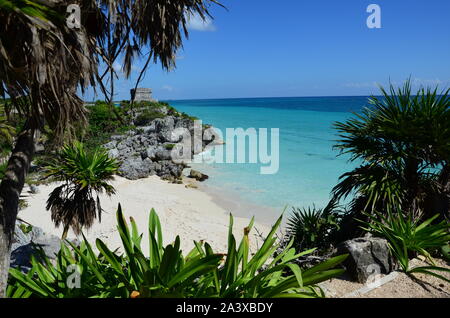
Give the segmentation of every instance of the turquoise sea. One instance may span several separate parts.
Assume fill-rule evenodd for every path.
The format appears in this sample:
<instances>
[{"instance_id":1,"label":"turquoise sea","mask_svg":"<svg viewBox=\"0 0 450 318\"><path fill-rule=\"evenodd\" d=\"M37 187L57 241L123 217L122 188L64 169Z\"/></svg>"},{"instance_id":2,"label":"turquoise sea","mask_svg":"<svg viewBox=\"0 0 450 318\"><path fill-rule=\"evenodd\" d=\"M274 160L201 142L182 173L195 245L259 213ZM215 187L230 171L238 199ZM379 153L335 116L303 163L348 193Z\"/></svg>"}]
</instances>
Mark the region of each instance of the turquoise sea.
<instances>
[{"instance_id":1,"label":"turquoise sea","mask_svg":"<svg viewBox=\"0 0 450 318\"><path fill-rule=\"evenodd\" d=\"M264 98L167 101L179 110L200 118L205 122L225 132L225 128L269 128L279 128L280 164L278 173L271 175L261 175L259 164L221 164L201 165L200 169L211 177L205 184L215 187L219 187L233 195L254 204L275 208L280 211L286 206L305 206L314 205L321 208L326 205L330 197L330 192L337 183L339 176L355 167L356 163L348 163L348 156L338 156L338 150L332 150L338 135L331 125L337 121L343 121L352 116L351 112L357 112L367 105L367 97L303 97L299 98Z\"/></svg>"}]
</instances>

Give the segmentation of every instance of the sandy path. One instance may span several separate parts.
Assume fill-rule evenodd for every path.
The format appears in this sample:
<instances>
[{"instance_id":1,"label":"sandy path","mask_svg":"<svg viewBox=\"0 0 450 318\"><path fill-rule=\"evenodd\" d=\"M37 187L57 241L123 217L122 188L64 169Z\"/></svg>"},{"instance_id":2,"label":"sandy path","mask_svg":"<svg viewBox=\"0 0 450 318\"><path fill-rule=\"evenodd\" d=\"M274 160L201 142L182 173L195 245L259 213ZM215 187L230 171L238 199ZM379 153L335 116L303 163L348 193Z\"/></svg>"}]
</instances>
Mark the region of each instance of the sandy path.
<instances>
[{"instance_id":1,"label":"sandy path","mask_svg":"<svg viewBox=\"0 0 450 318\"><path fill-rule=\"evenodd\" d=\"M185 254L194 247L193 241L205 240L218 252L225 252L227 247L227 240L229 216L226 210L213 201L212 197L198 189L188 188L183 184L171 184L155 176L135 181L131 181L117 176L112 183L116 189L117 194L110 198L102 195L100 198L104 211L101 224L97 222L91 229L84 231L88 241L94 242L96 238L100 238L112 249L122 246L116 227L116 210L120 201L125 216L135 218L140 232L144 233L143 244L143 250L148 251L148 238L147 233L148 215L151 208L155 208L161 220L165 243L168 244L174 241L176 234L180 236L182 241L181 246ZM19 217L27 222L42 228L45 232L60 236L62 235L62 227L56 229L50 218L50 212L44 208L49 194L57 185L52 184L48 185L41 185L37 194L29 194L27 198L28 207L19 212ZM235 217L234 224L234 232L238 241L242 237L243 229L248 225L249 220L245 218ZM252 251L261 241L253 230L251 236ZM260 224L255 224L258 231L267 234L268 230L267 226ZM70 232L68 238L73 238L74 234Z\"/></svg>"}]
</instances>

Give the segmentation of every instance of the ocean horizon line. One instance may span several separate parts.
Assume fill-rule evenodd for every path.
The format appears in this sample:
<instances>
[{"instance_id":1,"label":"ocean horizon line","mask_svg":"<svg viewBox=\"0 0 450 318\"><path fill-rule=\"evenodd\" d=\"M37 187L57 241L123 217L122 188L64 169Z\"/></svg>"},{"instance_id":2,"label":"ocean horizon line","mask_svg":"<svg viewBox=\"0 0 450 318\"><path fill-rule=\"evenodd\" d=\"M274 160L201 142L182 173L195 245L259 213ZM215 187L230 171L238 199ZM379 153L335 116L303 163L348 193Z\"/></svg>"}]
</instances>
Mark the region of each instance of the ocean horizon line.
<instances>
[{"instance_id":1,"label":"ocean horizon line","mask_svg":"<svg viewBox=\"0 0 450 318\"><path fill-rule=\"evenodd\" d=\"M351 98L356 97L360 98L364 97L368 98L373 97L381 97L381 95L326 95L322 96L286 96L256 97L225 97L221 98L217 97L213 98L193 98L171 99L158 99L158 101L169 102L200 101L224 100L241 100L264 99L285 99L308 98ZM93 103L98 100L83 100L84 103ZM129 100L127 99L120 99L112 101L115 103L120 102L124 100Z\"/></svg>"},{"instance_id":2,"label":"ocean horizon line","mask_svg":"<svg viewBox=\"0 0 450 318\"><path fill-rule=\"evenodd\" d=\"M322 96L286 96L256 97L235 97L213 98L198 98L176 99L161 99L160 101L170 102L172 101L176 102L187 101L201 101L222 100L241 100L264 99L285 99L308 98L347 98L360 97L358 98L364 97L368 98L373 96L374 97L381 97L381 95L326 95Z\"/></svg>"}]
</instances>

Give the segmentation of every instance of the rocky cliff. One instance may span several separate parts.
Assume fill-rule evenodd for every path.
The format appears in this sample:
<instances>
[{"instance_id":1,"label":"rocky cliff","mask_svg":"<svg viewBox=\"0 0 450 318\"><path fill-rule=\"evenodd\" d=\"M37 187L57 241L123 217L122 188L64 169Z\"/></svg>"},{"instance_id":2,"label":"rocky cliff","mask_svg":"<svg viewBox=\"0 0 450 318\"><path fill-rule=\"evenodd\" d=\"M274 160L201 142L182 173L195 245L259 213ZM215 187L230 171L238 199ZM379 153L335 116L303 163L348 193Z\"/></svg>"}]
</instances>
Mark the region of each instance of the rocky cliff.
<instances>
[{"instance_id":1,"label":"rocky cliff","mask_svg":"<svg viewBox=\"0 0 450 318\"><path fill-rule=\"evenodd\" d=\"M173 181L179 180L182 175L183 169L187 167L185 164L176 163L172 161L171 153L176 143L180 142L183 138L172 133L178 128L183 128L188 129L192 137L194 134L194 118L173 111L169 112L165 107L157 110L161 114L160 118L144 121L138 113L134 122L136 128L123 135L118 135L112 136L111 141L103 146L108 150L111 157L118 159L120 163L119 174L127 179L134 180L147 177L152 175L156 175L168 180ZM203 149L210 141L203 141L200 149L195 149L191 146L192 154L200 153Z\"/></svg>"}]
</instances>

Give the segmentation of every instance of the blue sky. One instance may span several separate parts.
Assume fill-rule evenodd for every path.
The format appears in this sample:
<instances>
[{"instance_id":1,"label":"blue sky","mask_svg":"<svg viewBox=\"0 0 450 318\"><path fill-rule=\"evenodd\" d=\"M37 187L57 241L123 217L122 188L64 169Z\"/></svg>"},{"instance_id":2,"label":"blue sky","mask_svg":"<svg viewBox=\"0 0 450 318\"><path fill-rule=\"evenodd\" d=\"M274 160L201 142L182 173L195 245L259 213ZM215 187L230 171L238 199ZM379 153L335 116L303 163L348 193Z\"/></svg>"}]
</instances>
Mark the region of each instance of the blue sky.
<instances>
[{"instance_id":1,"label":"blue sky","mask_svg":"<svg viewBox=\"0 0 450 318\"><path fill-rule=\"evenodd\" d=\"M449 87L450 81L450 0L347 0L343 1L329 0L222 0L228 11L219 7L211 9L215 20L202 24L195 20L191 23L189 40L185 41L184 48L178 55L177 69L169 73L162 71L160 65L151 65L141 86L153 88L156 99L188 99L258 97L367 95L378 92L377 83L384 85L390 80L396 85L410 76L416 86L426 85ZM369 15L366 11L367 6L372 3L380 5L382 29L369 29L365 23ZM118 89L115 100L129 99L129 88L134 87L134 81L137 76L135 71L130 80L120 79L116 85ZM91 92L84 96L86 100L95 98ZM143 62L138 62L134 68L139 68Z\"/></svg>"}]
</instances>

